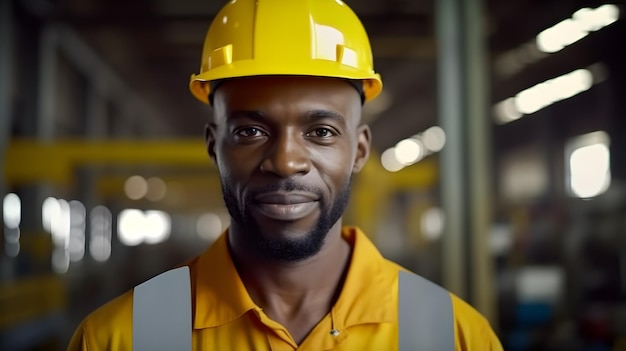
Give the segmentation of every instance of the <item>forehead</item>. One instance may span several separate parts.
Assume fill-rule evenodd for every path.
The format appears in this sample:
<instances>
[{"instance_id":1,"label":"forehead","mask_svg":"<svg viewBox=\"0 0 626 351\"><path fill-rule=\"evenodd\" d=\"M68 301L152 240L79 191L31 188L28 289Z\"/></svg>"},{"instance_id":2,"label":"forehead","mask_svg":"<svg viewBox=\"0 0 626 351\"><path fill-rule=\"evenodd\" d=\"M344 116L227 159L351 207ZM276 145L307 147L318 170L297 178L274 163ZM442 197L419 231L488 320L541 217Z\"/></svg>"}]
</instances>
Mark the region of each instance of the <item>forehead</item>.
<instances>
[{"instance_id":1,"label":"forehead","mask_svg":"<svg viewBox=\"0 0 626 351\"><path fill-rule=\"evenodd\" d=\"M350 119L359 118L361 109L360 96L354 87L345 80L335 78L288 76L261 76L232 79L222 83L215 92L214 105L216 115L225 114L233 110L260 110L266 112L305 112L309 109L327 109L340 114Z\"/></svg>"}]
</instances>

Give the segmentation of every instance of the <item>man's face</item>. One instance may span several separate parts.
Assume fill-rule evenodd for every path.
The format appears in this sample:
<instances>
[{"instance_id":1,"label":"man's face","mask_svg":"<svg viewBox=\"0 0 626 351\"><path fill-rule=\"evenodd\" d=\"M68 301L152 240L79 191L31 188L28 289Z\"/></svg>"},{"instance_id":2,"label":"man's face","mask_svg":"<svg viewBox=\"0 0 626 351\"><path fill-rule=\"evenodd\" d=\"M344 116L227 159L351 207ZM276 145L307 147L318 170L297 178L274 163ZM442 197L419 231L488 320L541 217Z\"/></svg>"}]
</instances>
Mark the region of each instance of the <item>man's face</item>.
<instances>
[{"instance_id":1,"label":"man's face","mask_svg":"<svg viewBox=\"0 0 626 351\"><path fill-rule=\"evenodd\" d=\"M223 83L216 92L214 100L214 123L207 129L207 147L219 170L225 202L232 218L231 239L246 246L254 252L267 258L285 261L300 261L319 252L331 228L340 229L340 220L349 198L351 176L362 168L369 154L370 133L367 126L360 125L361 103L356 90L346 82L339 79L283 76L235 79Z\"/></svg>"}]
</instances>

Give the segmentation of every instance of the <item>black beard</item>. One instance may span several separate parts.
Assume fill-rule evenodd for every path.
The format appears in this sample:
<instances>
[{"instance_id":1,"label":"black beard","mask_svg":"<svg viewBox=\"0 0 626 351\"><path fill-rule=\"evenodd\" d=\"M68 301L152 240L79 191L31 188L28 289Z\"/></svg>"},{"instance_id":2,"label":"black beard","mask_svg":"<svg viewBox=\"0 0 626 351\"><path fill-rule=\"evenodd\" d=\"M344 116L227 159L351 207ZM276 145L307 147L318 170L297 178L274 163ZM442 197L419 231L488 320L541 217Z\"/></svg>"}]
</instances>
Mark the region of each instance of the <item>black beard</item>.
<instances>
[{"instance_id":1,"label":"black beard","mask_svg":"<svg viewBox=\"0 0 626 351\"><path fill-rule=\"evenodd\" d=\"M233 189L222 178L222 190L225 204L232 219L242 230L242 234L246 236L245 241L255 252L264 257L274 260L285 262L297 262L313 256L319 252L330 229L341 217L348 204L350 193L350 179L337 195L336 200L329 206L320 192L316 190L302 186L290 180L268 186L257 190L252 194L248 194L248 200L254 198L255 194L277 190L292 191L296 190L317 193L320 199L320 216L314 226L307 234L296 239L270 239L268 235L262 235L263 229L242 203L240 206Z\"/></svg>"}]
</instances>

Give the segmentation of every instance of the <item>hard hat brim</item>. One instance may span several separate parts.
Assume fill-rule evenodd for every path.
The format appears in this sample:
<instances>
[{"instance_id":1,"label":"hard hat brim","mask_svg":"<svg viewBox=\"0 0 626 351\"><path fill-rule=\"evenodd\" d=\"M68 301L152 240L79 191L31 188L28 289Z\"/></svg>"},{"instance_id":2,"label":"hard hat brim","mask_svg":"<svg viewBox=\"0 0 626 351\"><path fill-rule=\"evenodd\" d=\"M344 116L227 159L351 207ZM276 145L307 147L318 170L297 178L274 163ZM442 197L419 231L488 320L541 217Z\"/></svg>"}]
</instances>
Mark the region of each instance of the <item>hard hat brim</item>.
<instances>
[{"instance_id":1,"label":"hard hat brim","mask_svg":"<svg viewBox=\"0 0 626 351\"><path fill-rule=\"evenodd\" d=\"M256 60L243 60L230 64L224 65L202 73L191 76L189 88L192 94L200 101L206 104L209 103L210 86L209 82L222 79L259 76L285 75L341 78L357 80L363 80L363 89L365 97L365 102L370 101L380 94L382 90L382 81L380 75L374 72L364 72L358 69L329 60L318 60L310 61L304 65L300 65L292 63L288 64L282 64L263 62Z\"/></svg>"}]
</instances>

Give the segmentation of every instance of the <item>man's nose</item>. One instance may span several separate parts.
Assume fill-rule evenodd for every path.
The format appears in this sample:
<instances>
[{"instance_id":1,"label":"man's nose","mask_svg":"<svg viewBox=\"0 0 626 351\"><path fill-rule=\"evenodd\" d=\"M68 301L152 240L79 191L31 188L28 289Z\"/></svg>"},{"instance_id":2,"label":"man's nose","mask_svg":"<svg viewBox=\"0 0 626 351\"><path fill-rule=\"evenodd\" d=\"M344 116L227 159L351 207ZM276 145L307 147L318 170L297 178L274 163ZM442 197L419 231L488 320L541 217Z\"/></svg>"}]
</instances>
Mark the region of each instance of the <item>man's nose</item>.
<instances>
[{"instance_id":1,"label":"man's nose","mask_svg":"<svg viewBox=\"0 0 626 351\"><path fill-rule=\"evenodd\" d=\"M305 174L309 172L311 168L310 156L304 138L296 133L281 133L273 142L260 166L262 172L267 173L271 173L284 178L300 173Z\"/></svg>"}]
</instances>

